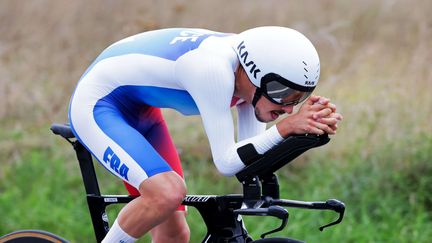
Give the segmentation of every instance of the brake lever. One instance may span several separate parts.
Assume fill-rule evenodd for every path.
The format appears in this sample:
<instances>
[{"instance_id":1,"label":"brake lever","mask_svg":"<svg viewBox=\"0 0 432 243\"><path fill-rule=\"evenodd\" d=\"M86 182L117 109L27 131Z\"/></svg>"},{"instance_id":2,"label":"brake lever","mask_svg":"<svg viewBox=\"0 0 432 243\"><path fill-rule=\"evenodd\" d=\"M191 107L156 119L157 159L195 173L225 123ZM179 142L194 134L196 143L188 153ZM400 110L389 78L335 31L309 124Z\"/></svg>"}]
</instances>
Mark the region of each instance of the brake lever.
<instances>
[{"instance_id":1,"label":"brake lever","mask_svg":"<svg viewBox=\"0 0 432 243\"><path fill-rule=\"evenodd\" d=\"M282 221L281 225L277 228L270 231L262 234L260 238L265 238L266 235L274 233L282 230L286 227L288 220L289 215L288 211L284 208L280 206L276 206L274 205L267 208L249 208L233 210L235 214L245 215L264 216L272 216L281 219Z\"/></svg>"},{"instance_id":2,"label":"brake lever","mask_svg":"<svg viewBox=\"0 0 432 243\"><path fill-rule=\"evenodd\" d=\"M282 220L282 221L281 225L277 228L262 234L261 237L263 240L265 237L265 236L276 232L281 231L286 227L288 220L289 214L287 210L286 209L279 206L270 206L268 209L268 215L277 217L278 218Z\"/></svg>"},{"instance_id":3,"label":"brake lever","mask_svg":"<svg viewBox=\"0 0 432 243\"><path fill-rule=\"evenodd\" d=\"M330 223L326 225L320 227L319 230L322 231L326 228L340 223L344 217L345 205L344 203L338 200L334 199L330 199L325 202L326 207L328 207L328 209L331 209L338 213L339 213L339 217L337 220Z\"/></svg>"}]
</instances>

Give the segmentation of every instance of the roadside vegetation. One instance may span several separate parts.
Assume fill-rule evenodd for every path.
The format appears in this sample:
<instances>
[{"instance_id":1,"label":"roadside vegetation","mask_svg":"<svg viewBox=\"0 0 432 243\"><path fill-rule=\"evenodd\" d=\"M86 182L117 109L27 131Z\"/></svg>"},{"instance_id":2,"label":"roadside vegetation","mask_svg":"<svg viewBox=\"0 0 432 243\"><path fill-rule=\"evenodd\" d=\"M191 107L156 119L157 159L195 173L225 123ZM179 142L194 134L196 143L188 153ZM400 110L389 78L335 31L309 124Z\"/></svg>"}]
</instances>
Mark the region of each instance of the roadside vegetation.
<instances>
[{"instance_id":1,"label":"roadside vegetation","mask_svg":"<svg viewBox=\"0 0 432 243\"><path fill-rule=\"evenodd\" d=\"M51 123L67 121L67 108L70 96L81 74L100 51L113 42L126 36L151 29L178 26L193 26L234 33L258 25L284 25L300 30L316 44L321 60L321 77L316 93L330 97L344 117L337 134L328 145L310 151L279 171L282 197L301 200L321 200L337 198L345 202L347 207L345 220L339 225L318 232L318 227L332 221L336 214L291 209L288 227L280 235L287 235L310 242L428 242L432 237L432 110L432 82L430 40L432 36L432 18L428 11L432 8L431 1L309 1L296 2L286 1L145 1L126 4L122 1L108 1L104 2L35 0L26 2L6 0L0 2L0 213L0 235L19 229L35 228L50 231L74 242L94 242L94 237L78 166L72 147L59 137L52 135L49 129ZM164 113L181 156L189 194L225 194L242 192L237 179L220 176L212 163L209 148L199 117L183 117L168 109ZM125 193L122 183L96 164L102 191L107 194ZM278 220L244 217L253 237L259 237L259 233L278 226ZM200 242L206 230L196 210L190 207L188 219L192 232L191 242ZM108 210L111 223L120 207L112 207ZM148 237L139 242L151 242Z\"/></svg>"}]
</instances>

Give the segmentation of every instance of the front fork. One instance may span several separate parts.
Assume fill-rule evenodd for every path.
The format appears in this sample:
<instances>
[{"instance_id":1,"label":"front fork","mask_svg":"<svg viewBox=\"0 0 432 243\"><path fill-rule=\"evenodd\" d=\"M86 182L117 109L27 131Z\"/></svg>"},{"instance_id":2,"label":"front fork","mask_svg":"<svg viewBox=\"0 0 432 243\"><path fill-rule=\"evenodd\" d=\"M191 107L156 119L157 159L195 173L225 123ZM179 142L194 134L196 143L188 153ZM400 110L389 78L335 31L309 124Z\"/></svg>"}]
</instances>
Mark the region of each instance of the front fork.
<instances>
[{"instance_id":1,"label":"front fork","mask_svg":"<svg viewBox=\"0 0 432 243\"><path fill-rule=\"evenodd\" d=\"M188 195L183 201L183 205L193 206L199 211L207 227L207 234L202 242L209 243L243 243L252 241L245 227L241 216L234 212L242 206L243 200L243 195L237 195L213 196Z\"/></svg>"}]
</instances>

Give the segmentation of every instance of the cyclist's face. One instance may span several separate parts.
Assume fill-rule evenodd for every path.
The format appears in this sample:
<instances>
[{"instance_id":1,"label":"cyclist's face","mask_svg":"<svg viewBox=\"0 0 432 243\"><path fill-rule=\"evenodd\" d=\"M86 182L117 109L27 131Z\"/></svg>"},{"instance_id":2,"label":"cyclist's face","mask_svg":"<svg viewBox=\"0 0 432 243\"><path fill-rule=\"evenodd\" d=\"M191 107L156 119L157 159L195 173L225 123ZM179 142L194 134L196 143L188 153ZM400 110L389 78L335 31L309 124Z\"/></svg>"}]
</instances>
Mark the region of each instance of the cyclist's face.
<instances>
[{"instance_id":1,"label":"cyclist's face","mask_svg":"<svg viewBox=\"0 0 432 243\"><path fill-rule=\"evenodd\" d=\"M257 103L255 107L255 115L257 119L261 122L270 122L275 120L281 115L286 113L290 115L293 111L294 105L279 105L274 103L269 100L265 96L261 96Z\"/></svg>"}]
</instances>

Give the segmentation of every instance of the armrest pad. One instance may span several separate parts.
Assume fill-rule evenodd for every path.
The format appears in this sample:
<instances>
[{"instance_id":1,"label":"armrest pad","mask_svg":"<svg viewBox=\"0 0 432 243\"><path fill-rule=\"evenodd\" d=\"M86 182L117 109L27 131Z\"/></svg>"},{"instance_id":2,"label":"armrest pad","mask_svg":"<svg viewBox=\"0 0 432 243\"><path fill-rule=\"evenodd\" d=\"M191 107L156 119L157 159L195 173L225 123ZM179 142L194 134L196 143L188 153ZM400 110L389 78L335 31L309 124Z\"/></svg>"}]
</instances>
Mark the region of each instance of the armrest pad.
<instances>
[{"instance_id":1,"label":"armrest pad","mask_svg":"<svg viewBox=\"0 0 432 243\"><path fill-rule=\"evenodd\" d=\"M262 157L246 166L243 170L239 171L236 175L239 181L243 181L249 177L267 175L276 171L306 151L312 148L321 146L331 141L327 134L323 135L294 135L287 138L281 143L268 151L262 155Z\"/></svg>"}]
</instances>

